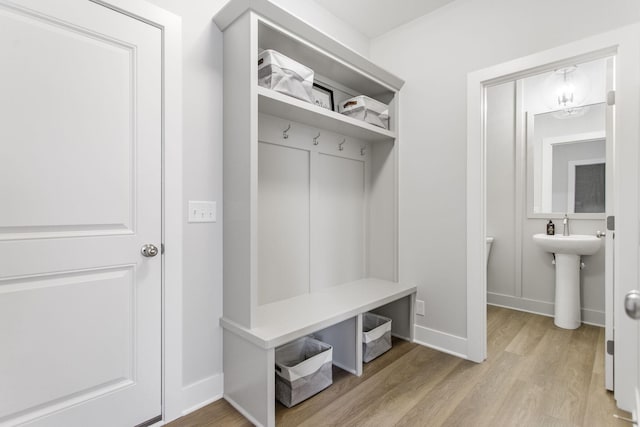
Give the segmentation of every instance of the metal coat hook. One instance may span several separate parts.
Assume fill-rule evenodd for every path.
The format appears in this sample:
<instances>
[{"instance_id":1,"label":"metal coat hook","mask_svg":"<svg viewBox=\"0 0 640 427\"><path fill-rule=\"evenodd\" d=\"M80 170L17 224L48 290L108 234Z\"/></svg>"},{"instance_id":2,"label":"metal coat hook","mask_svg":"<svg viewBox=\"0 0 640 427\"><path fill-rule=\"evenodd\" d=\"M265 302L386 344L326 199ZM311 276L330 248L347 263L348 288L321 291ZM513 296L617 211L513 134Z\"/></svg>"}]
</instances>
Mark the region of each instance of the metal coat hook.
<instances>
[{"instance_id":1,"label":"metal coat hook","mask_svg":"<svg viewBox=\"0 0 640 427\"><path fill-rule=\"evenodd\" d=\"M343 141L342 142L338 144L339 148L339 151L343 151L344 149L343 145L345 144L346 140L347 139L343 139Z\"/></svg>"},{"instance_id":2,"label":"metal coat hook","mask_svg":"<svg viewBox=\"0 0 640 427\"><path fill-rule=\"evenodd\" d=\"M289 124L287 128L283 131L283 137L284 139L288 139L289 135L288 136L288 132L291 128L291 124Z\"/></svg>"},{"instance_id":3,"label":"metal coat hook","mask_svg":"<svg viewBox=\"0 0 640 427\"><path fill-rule=\"evenodd\" d=\"M319 144L318 139L320 137L321 133L319 132L317 136L313 138L313 145L317 145Z\"/></svg>"},{"instance_id":4,"label":"metal coat hook","mask_svg":"<svg viewBox=\"0 0 640 427\"><path fill-rule=\"evenodd\" d=\"M361 156L364 156L365 155L366 147L367 146L361 146L361 151L360 149Z\"/></svg>"}]
</instances>

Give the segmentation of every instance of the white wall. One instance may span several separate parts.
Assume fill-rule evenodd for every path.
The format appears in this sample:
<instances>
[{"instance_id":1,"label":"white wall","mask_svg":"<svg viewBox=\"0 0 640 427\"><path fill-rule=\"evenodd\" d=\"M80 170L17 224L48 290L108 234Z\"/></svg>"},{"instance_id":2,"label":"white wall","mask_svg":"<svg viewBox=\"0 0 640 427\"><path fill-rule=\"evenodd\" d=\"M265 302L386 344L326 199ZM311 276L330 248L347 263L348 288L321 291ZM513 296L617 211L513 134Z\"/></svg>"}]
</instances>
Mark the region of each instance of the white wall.
<instances>
[{"instance_id":1,"label":"white wall","mask_svg":"<svg viewBox=\"0 0 640 427\"><path fill-rule=\"evenodd\" d=\"M566 0L561 2L550 0L531 1L519 0L459 0L372 41L370 52L373 60L407 80L401 95L400 202L400 279L418 284L418 298L426 301L426 317L417 317L418 325L431 330L432 344L447 347L445 334L466 338L466 332L466 136L466 83L467 73L550 48L640 20L640 8L636 0Z\"/></svg>"},{"instance_id":2,"label":"white wall","mask_svg":"<svg viewBox=\"0 0 640 427\"><path fill-rule=\"evenodd\" d=\"M164 0L148 0L152 3L182 17L183 39L183 126L184 214L183 335L183 407L186 411L222 395L222 332L218 322L222 312L222 97L223 90L222 43L223 36L211 19L227 0L194 1ZM368 54L368 39L311 1L274 0L278 4L363 54ZM187 200L217 200L218 223L187 223Z\"/></svg>"}]
</instances>

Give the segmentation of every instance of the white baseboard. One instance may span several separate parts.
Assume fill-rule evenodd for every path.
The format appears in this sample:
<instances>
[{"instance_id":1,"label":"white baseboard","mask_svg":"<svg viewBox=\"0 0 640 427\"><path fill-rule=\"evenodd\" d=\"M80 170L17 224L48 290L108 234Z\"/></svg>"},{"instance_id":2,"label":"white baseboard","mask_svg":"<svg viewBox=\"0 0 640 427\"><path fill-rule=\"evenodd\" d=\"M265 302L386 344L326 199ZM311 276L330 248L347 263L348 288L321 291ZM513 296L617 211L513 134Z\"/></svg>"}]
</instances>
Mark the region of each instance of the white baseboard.
<instances>
[{"instance_id":1,"label":"white baseboard","mask_svg":"<svg viewBox=\"0 0 640 427\"><path fill-rule=\"evenodd\" d=\"M414 328L414 342L427 347L462 358L467 359L467 338L460 337L443 332L431 329L423 326L415 325Z\"/></svg>"},{"instance_id":2,"label":"white baseboard","mask_svg":"<svg viewBox=\"0 0 640 427\"><path fill-rule=\"evenodd\" d=\"M516 297L502 294L487 292L487 303L491 305L508 308L531 313L552 317L554 316L554 304L549 302ZM583 323L603 327L605 326L605 312L582 308L581 313Z\"/></svg>"},{"instance_id":3,"label":"white baseboard","mask_svg":"<svg viewBox=\"0 0 640 427\"><path fill-rule=\"evenodd\" d=\"M182 414L184 416L213 402L223 397L223 374L217 374L183 387L183 402L184 404Z\"/></svg>"}]
</instances>

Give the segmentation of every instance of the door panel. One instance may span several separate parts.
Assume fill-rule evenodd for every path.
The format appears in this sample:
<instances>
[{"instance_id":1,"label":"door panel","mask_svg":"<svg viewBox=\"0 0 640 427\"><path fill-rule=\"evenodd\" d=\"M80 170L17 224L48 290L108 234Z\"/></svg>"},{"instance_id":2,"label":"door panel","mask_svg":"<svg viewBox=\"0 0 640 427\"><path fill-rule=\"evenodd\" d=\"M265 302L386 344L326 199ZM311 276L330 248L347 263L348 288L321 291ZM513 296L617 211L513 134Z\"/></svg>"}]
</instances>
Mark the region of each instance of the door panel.
<instances>
[{"instance_id":1,"label":"door panel","mask_svg":"<svg viewBox=\"0 0 640 427\"><path fill-rule=\"evenodd\" d=\"M0 361L0 423L45 426L132 426L161 414L161 257L144 258L139 251L143 244L161 245L161 30L137 20L86 0L23 0L17 3L0 0L0 50L4 54L0 75L0 118L0 191L3 207L0 211L0 334L3 344Z\"/></svg>"},{"instance_id":2,"label":"door panel","mask_svg":"<svg viewBox=\"0 0 640 427\"><path fill-rule=\"evenodd\" d=\"M134 274L133 265L119 268L53 274L4 280L0 290L0 327L4 347L12 350L0 353L0 375L6 388L12 391L0 407L0 418L38 406L88 395L94 397L114 390L114 386L124 387L133 384L133 329ZM40 350L34 349L34 342Z\"/></svg>"},{"instance_id":3,"label":"door panel","mask_svg":"<svg viewBox=\"0 0 640 427\"><path fill-rule=\"evenodd\" d=\"M42 237L42 232L61 236L132 232L134 211L135 141L135 100L136 46L123 43L61 21L49 20L8 9L0 9L1 46L3 52L11 52L11 61L3 61L0 83L0 91L7 102L0 103L0 117L11 117L10 125L0 128L0 139L12 142L0 146L0 192L6 205L20 208L0 210L0 239L29 236Z\"/></svg>"},{"instance_id":4,"label":"door panel","mask_svg":"<svg viewBox=\"0 0 640 427\"><path fill-rule=\"evenodd\" d=\"M260 208L258 218L258 278L259 282L258 297L258 306L304 294L309 292L310 174L310 160L309 151L278 145L261 142L258 145L258 204Z\"/></svg>"},{"instance_id":5,"label":"door panel","mask_svg":"<svg viewBox=\"0 0 640 427\"><path fill-rule=\"evenodd\" d=\"M312 286L315 290L365 278L365 225L362 218L365 206L365 161L356 160L324 154L320 154L318 160L318 172L317 177L318 198L316 211L317 217L317 244L315 265L316 269L313 275L316 279Z\"/></svg>"}]
</instances>

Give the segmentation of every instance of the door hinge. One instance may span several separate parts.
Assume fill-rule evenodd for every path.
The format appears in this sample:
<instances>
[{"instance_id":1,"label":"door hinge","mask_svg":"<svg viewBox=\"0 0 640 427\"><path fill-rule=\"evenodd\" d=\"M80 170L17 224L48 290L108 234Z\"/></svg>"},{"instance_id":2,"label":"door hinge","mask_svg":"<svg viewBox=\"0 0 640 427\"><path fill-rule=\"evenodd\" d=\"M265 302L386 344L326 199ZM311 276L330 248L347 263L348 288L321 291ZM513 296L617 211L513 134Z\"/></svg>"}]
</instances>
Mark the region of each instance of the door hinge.
<instances>
[{"instance_id":1,"label":"door hinge","mask_svg":"<svg viewBox=\"0 0 640 427\"><path fill-rule=\"evenodd\" d=\"M613 231L614 229L615 231L615 216L607 216L606 223L607 221L607 230Z\"/></svg>"},{"instance_id":2,"label":"door hinge","mask_svg":"<svg viewBox=\"0 0 640 427\"><path fill-rule=\"evenodd\" d=\"M615 105L615 91L612 90L607 93L607 105L611 106Z\"/></svg>"},{"instance_id":3,"label":"door hinge","mask_svg":"<svg viewBox=\"0 0 640 427\"><path fill-rule=\"evenodd\" d=\"M612 340L607 340L606 344L606 348L607 354L614 356L614 341Z\"/></svg>"}]
</instances>

